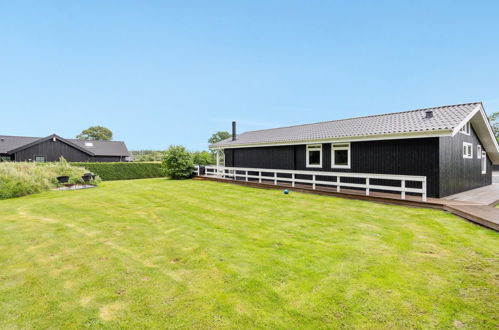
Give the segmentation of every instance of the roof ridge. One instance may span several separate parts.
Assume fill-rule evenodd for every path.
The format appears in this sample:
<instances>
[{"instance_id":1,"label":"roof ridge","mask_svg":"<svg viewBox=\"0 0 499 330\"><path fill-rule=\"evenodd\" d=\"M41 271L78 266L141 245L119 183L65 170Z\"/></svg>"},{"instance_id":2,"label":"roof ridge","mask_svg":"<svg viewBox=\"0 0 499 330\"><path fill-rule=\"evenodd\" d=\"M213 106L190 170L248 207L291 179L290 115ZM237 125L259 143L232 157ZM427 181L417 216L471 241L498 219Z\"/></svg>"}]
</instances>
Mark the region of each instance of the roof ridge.
<instances>
[{"instance_id":1,"label":"roof ridge","mask_svg":"<svg viewBox=\"0 0 499 330\"><path fill-rule=\"evenodd\" d=\"M124 144L124 141L118 140L83 140L75 138L70 138L72 139L66 139L69 140L79 141L90 142L123 142Z\"/></svg>"},{"instance_id":2,"label":"roof ridge","mask_svg":"<svg viewBox=\"0 0 499 330\"><path fill-rule=\"evenodd\" d=\"M325 123L336 122L350 120L366 118L379 117L390 115L405 113L416 112L426 110L442 108L450 107L454 107L468 105L477 104L482 104L481 100L480 102L473 102L465 103L450 105L438 106L436 107L422 108L411 110L401 111L388 113L371 115L356 117L332 120L322 121L311 123L285 126L273 128L264 129L248 131L241 133L241 135L248 133L256 132L273 130L287 128L313 125Z\"/></svg>"}]
</instances>

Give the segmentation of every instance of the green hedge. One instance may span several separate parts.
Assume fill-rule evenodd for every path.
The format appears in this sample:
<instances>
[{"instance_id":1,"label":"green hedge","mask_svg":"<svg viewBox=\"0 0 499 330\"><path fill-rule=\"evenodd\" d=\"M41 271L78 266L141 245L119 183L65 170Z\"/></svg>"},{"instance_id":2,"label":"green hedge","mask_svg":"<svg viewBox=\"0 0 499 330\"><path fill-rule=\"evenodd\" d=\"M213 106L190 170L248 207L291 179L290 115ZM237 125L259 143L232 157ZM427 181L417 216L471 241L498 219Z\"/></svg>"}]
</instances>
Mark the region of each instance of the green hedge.
<instances>
[{"instance_id":1,"label":"green hedge","mask_svg":"<svg viewBox=\"0 0 499 330\"><path fill-rule=\"evenodd\" d=\"M160 162L73 162L72 165L86 168L89 171L99 176L103 180L120 180L137 179L148 178L163 177L164 173Z\"/></svg>"}]
</instances>

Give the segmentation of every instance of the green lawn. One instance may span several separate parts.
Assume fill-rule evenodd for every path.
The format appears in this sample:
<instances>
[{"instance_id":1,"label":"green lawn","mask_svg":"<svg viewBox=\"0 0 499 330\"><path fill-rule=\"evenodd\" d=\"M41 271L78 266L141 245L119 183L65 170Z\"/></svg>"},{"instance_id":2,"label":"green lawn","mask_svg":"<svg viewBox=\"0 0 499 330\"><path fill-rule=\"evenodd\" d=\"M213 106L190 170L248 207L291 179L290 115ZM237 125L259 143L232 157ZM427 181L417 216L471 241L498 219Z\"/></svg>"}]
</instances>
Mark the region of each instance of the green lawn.
<instances>
[{"instance_id":1,"label":"green lawn","mask_svg":"<svg viewBox=\"0 0 499 330\"><path fill-rule=\"evenodd\" d=\"M144 180L105 182L98 188L77 191L49 192L0 202L0 328L142 328L147 327L176 328L337 328L499 328L499 234L440 211L393 206L297 193L286 195L279 191L250 188L212 182L148 179Z\"/></svg>"}]
</instances>

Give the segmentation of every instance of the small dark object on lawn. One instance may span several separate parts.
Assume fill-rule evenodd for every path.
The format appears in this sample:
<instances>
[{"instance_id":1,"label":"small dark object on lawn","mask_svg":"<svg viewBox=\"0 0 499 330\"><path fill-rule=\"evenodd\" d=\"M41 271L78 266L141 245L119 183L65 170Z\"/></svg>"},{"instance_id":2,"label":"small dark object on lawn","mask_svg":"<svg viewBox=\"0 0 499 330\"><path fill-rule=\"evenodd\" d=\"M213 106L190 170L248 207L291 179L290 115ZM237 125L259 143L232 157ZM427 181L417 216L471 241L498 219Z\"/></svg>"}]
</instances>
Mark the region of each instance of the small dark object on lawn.
<instances>
[{"instance_id":1,"label":"small dark object on lawn","mask_svg":"<svg viewBox=\"0 0 499 330\"><path fill-rule=\"evenodd\" d=\"M96 175L94 173L90 172L86 173L83 173L85 174L81 177L83 178L84 177L90 177L91 179L95 179L96 177Z\"/></svg>"},{"instance_id":2,"label":"small dark object on lawn","mask_svg":"<svg viewBox=\"0 0 499 330\"><path fill-rule=\"evenodd\" d=\"M289 192L286 188L286 190L284 190L284 194L289 194Z\"/></svg>"},{"instance_id":3,"label":"small dark object on lawn","mask_svg":"<svg viewBox=\"0 0 499 330\"><path fill-rule=\"evenodd\" d=\"M69 180L69 176L59 176L58 178L57 176L58 183L67 183Z\"/></svg>"},{"instance_id":4,"label":"small dark object on lawn","mask_svg":"<svg viewBox=\"0 0 499 330\"><path fill-rule=\"evenodd\" d=\"M92 178L93 174L91 173L85 173L82 177L83 181L86 182L90 181Z\"/></svg>"}]
</instances>

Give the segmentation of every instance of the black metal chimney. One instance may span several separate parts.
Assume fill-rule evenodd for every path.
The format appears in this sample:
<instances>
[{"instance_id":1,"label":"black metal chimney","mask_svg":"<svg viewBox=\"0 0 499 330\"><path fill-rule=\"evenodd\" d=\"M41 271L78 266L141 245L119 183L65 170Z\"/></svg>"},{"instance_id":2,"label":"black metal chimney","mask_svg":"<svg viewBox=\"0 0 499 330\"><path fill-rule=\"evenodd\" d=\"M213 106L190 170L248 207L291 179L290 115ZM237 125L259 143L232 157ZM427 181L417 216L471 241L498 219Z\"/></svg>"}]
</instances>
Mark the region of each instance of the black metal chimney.
<instances>
[{"instance_id":1,"label":"black metal chimney","mask_svg":"<svg viewBox=\"0 0 499 330\"><path fill-rule=\"evenodd\" d=\"M432 118L433 116L433 112L432 110L428 110L426 111L425 112L425 116L426 114L425 118Z\"/></svg>"},{"instance_id":2,"label":"black metal chimney","mask_svg":"<svg viewBox=\"0 0 499 330\"><path fill-rule=\"evenodd\" d=\"M236 139L236 121L232 121L232 141L235 141Z\"/></svg>"}]
</instances>

